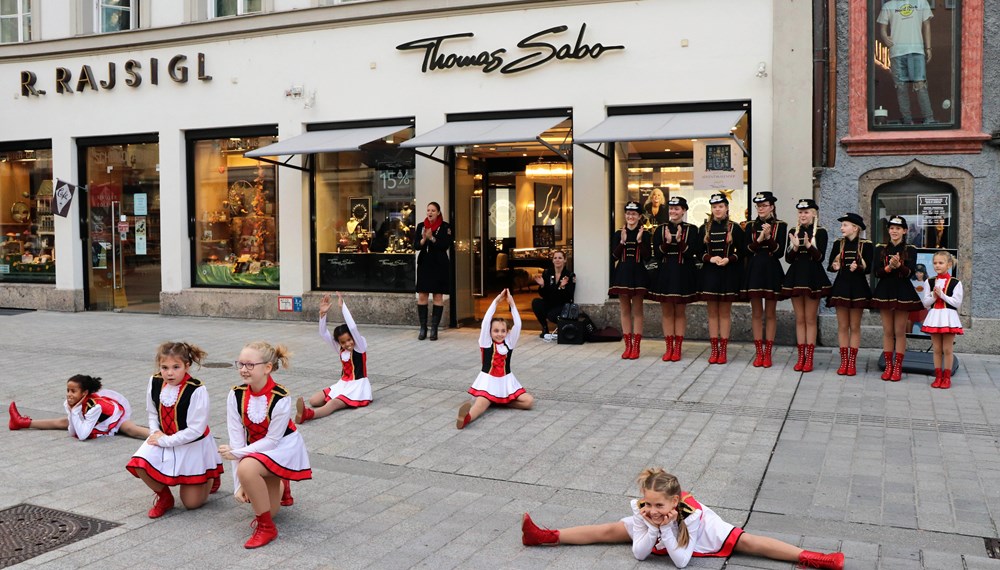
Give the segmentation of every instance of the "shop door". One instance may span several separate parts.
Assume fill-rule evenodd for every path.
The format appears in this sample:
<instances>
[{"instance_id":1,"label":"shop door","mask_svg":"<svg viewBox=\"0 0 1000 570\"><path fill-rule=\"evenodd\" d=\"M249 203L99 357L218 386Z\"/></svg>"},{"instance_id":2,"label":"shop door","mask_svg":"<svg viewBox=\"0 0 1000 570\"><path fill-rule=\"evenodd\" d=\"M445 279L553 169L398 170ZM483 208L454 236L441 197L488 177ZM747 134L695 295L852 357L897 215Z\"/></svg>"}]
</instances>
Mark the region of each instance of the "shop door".
<instances>
[{"instance_id":1,"label":"shop door","mask_svg":"<svg viewBox=\"0 0 1000 570\"><path fill-rule=\"evenodd\" d=\"M88 146L81 150L85 160L87 253L85 261L87 279L86 298L88 310L158 313L161 288L158 147L156 143Z\"/></svg>"}]
</instances>

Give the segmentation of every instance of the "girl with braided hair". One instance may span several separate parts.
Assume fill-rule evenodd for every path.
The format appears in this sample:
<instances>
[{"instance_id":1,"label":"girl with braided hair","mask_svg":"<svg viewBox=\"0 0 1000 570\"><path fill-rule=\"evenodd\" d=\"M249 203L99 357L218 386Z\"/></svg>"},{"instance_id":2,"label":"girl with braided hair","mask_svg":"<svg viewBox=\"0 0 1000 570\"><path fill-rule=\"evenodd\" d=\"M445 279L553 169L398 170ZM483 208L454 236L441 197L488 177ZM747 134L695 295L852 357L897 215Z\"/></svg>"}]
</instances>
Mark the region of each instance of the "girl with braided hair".
<instances>
[{"instance_id":1,"label":"girl with braided hair","mask_svg":"<svg viewBox=\"0 0 1000 570\"><path fill-rule=\"evenodd\" d=\"M727 349L731 328L731 304L740 297L743 273L739 263L743 245L743 231L740 226L732 221L729 216L729 202L724 193L715 193L709 198L711 213L703 226L699 229L699 236L703 244L702 255L703 266L700 275L701 299L707 302L709 333L711 345L709 364L725 364L727 360Z\"/></svg>"}]
</instances>

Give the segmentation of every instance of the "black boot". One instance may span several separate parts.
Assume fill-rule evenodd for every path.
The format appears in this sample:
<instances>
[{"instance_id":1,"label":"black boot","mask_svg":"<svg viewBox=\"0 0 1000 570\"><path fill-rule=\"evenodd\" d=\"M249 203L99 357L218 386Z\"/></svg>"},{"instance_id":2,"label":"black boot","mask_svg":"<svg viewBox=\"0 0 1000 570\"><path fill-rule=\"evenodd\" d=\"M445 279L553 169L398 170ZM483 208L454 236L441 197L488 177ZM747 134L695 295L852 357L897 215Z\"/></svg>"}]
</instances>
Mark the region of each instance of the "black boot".
<instances>
[{"instance_id":1,"label":"black boot","mask_svg":"<svg viewBox=\"0 0 1000 570\"><path fill-rule=\"evenodd\" d=\"M429 339L432 341L436 341L438 338L438 328L442 317L443 311L443 306L434 305L432 315L431 329Z\"/></svg>"},{"instance_id":2,"label":"black boot","mask_svg":"<svg viewBox=\"0 0 1000 570\"><path fill-rule=\"evenodd\" d=\"M418 304L417 308L418 312L418 316L420 325L418 340L425 340L427 336L428 309L427 305L422 305Z\"/></svg>"}]
</instances>

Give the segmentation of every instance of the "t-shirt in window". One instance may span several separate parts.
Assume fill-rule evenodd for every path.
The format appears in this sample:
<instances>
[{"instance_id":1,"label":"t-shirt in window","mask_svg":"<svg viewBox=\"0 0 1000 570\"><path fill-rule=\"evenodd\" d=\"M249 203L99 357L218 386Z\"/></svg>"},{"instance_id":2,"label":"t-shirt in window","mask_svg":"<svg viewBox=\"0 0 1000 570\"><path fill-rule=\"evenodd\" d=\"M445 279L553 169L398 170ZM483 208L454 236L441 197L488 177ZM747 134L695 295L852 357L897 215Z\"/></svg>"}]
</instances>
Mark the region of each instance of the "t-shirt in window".
<instances>
[{"instance_id":1,"label":"t-shirt in window","mask_svg":"<svg viewBox=\"0 0 1000 570\"><path fill-rule=\"evenodd\" d=\"M892 58L910 54L924 54L924 42L922 34L922 23L934 17L927 0L888 0L883 5L877 20L877 24L889 24L889 36L893 43L889 54Z\"/></svg>"}]
</instances>

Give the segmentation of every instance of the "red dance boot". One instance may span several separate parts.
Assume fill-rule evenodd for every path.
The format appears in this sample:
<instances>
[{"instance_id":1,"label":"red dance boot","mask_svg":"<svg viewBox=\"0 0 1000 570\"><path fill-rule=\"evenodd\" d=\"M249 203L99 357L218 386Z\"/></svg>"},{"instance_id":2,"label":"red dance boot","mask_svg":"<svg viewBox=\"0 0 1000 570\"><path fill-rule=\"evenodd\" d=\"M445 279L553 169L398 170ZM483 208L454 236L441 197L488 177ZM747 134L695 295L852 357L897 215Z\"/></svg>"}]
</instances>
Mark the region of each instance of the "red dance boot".
<instances>
[{"instance_id":1,"label":"red dance boot","mask_svg":"<svg viewBox=\"0 0 1000 570\"><path fill-rule=\"evenodd\" d=\"M942 381L940 385L940 389L949 389L951 386L951 378L952 370L949 368L942 370Z\"/></svg>"},{"instance_id":2,"label":"red dance boot","mask_svg":"<svg viewBox=\"0 0 1000 570\"><path fill-rule=\"evenodd\" d=\"M935 378L931 386L933 388L940 388L943 380L943 372L941 368L935 368Z\"/></svg>"},{"instance_id":3,"label":"red dance boot","mask_svg":"<svg viewBox=\"0 0 1000 570\"><path fill-rule=\"evenodd\" d=\"M769 340L764 342L762 364L763 368L769 368L773 366L772 357L772 352L774 341Z\"/></svg>"},{"instance_id":4,"label":"red dance boot","mask_svg":"<svg viewBox=\"0 0 1000 570\"><path fill-rule=\"evenodd\" d=\"M265 511L263 514L257 515L251 525L253 529L253 533L249 540L244 544L245 549L250 549L257 548L266 545L277 537L278 533L269 511Z\"/></svg>"},{"instance_id":5,"label":"red dance boot","mask_svg":"<svg viewBox=\"0 0 1000 570\"><path fill-rule=\"evenodd\" d=\"M708 361L709 364L713 364L717 363L718 359L719 351L719 338L710 338L711 348L711 352Z\"/></svg>"},{"instance_id":6,"label":"red dance boot","mask_svg":"<svg viewBox=\"0 0 1000 570\"><path fill-rule=\"evenodd\" d=\"M793 368L794 371L801 371L803 370L805 355L805 345L801 344L797 344L797 361Z\"/></svg>"},{"instance_id":7,"label":"red dance boot","mask_svg":"<svg viewBox=\"0 0 1000 570\"><path fill-rule=\"evenodd\" d=\"M894 382L897 382L901 380L902 368L902 364L904 357L904 353L895 353L895 361L893 365L893 370L892 375L890 379Z\"/></svg>"},{"instance_id":8,"label":"red dance boot","mask_svg":"<svg viewBox=\"0 0 1000 570\"><path fill-rule=\"evenodd\" d=\"M671 361L681 361L681 356L682 344L684 337L682 336L676 336L674 342L673 350L671 356Z\"/></svg>"},{"instance_id":9,"label":"red dance boot","mask_svg":"<svg viewBox=\"0 0 1000 570\"><path fill-rule=\"evenodd\" d=\"M662 361L667 362L671 361L672 357L674 337L672 336L668 336L664 338L666 347L665 352L662 357Z\"/></svg>"},{"instance_id":10,"label":"red dance boot","mask_svg":"<svg viewBox=\"0 0 1000 570\"><path fill-rule=\"evenodd\" d=\"M527 546L549 545L554 546L558 544L559 540L559 531L541 528L534 524L529 515L526 512L523 517L522 526L522 543Z\"/></svg>"},{"instance_id":11,"label":"red dance boot","mask_svg":"<svg viewBox=\"0 0 1000 570\"><path fill-rule=\"evenodd\" d=\"M210 494L214 494L218 492L218 491L221 486L221 477L216 477L212 480L212 484L210 488Z\"/></svg>"},{"instance_id":12,"label":"red dance boot","mask_svg":"<svg viewBox=\"0 0 1000 570\"><path fill-rule=\"evenodd\" d=\"M27 416L22 416L17 409L15 403L11 402L9 409L9 429L12 431L30 428L31 422L31 418Z\"/></svg>"},{"instance_id":13,"label":"red dance boot","mask_svg":"<svg viewBox=\"0 0 1000 570\"><path fill-rule=\"evenodd\" d=\"M159 518L174 507L174 499L169 487L165 486L160 491L156 493L156 499L153 506L148 512L148 518Z\"/></svg>"},{"instance_id":14,"label":"red dance boot","mask_svg":"<svg viewBox=\"0 0 1000 570\"><path fill-rule=\"evenodd\" d=\"M294 423L297 424L301 424L314 418L315 414L315 410L311 408L306 407L303 398L299 397L296 401L296 413Z\"/></svg>"},{"instance_id":15,"label":"red dance boot","mask_svg":"<svg viewBox=\"0 0 1000 570\"><path fill-rule=\"evenodd\" d=\"M883 374L882 372L881 378L883 381L887 381L891 379L893 372L893 353L889 351L883 351L883 355L885 364L885 368Z\"/></svg>"},{"instance_id":16,"label":"red dance boot","mask_svg":"<svg viewBox=\"0 0 1000 570\"><path fill-rule=\"evenodd\" d=\"M755 358L752 363L752 366L757 367L761 367L763 362L763 355L762 340L754 340L755 350Z\"/></svg>"},{"instance_id":17,"label":"red dance boot","mask_svg":"<svg viewBox=\"0 0 1000 570\"><path fill-rule=\"evenodd\" d=\"M621 359L630 359L632 350L632 334L627 333L622 335L625 343L625 348L621 356Z\"/></svg>"},{"instance_id":18,"label":"red dance boot","mask_svg":"<svg viewBox=\"0 0 1000 570\"><path fill-rule=\"evenodd\" d=\"M719 364L725 364L727 361L727 352L728 338L719 338L719 354L716 363Z\"/></svg>"},{"instance_id":19,"label":"red dance boot","mask_svg":"<svg viewBox=\"0 0 1000 570\"><path fill-rule=\"evenodd\" d=\"M840 366L837 370L837 375L845 375L847 372L849 347L840 347Z\"/></svg>"},{"instance_id":20,"label":"red dance boot","mask_svg":"<svg viewBox=\"0 0 1000 570\"><path fill-rule=\"evenodd\" d=\"M473 403L467 401L460 406L457 417L456 424L456 428L460 430L467 426L472 420L470 412Z\"/></svg>"},{"instance_id":21,"label":"red dance boot","mask_svg":"<svg viewBox=\"0 0 1000 570\"><path fill-rule=\"evenodd\" d=\"M813 371L814 365L814 356L815 344L809 344L804 346L805 358L803 363L802 372L807 373Z\"/></svg>"},{"instance_id":22,"label":"red dance boot","mask_svg":"<svg viewBox=\"0 0 1000 570\"><path fill-rule=\"evenodd\" d=\"M844 564L844 557L843 553L839 552L827 554L803 550L799 556L798 562L800 566L807 568L812 568L830 570L843 570Z\"/></svg>"},{"instance_id":23,"label":"red dance boot","mask_svg":"<svg viewBox=\"0 0 1000 570\"><path fill-rule=\"evenodd\" d=\"M632 349L629 356L629 359L638 359L640 356L640 342L642 338L642 334L632 334Z\"/></svg>"},{"instance_id":24,"label":"red dance boot","mask_svg":"<svg viewBox=\"0 0 1000 570\"><path fill-rule=\"evenodd\" d=\"M857 372L856 367L857 354L859 349L851 347L853 348L849 348L848 354L848 358L846 374L848 376L855 376Z\"/></svg>"},{"instance_id":25,"label":"red dance boot","mask_svg":"<svg viewBox=\"0 0 1000 570\"><path fill-rule=\"evenodd\" d=\"M294 503L294 499L292 496L290 488L290 481L286 479L282 479L283 492L280 501L280 506L292 506Z\"/></svg>"}]
</instances>

